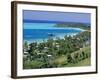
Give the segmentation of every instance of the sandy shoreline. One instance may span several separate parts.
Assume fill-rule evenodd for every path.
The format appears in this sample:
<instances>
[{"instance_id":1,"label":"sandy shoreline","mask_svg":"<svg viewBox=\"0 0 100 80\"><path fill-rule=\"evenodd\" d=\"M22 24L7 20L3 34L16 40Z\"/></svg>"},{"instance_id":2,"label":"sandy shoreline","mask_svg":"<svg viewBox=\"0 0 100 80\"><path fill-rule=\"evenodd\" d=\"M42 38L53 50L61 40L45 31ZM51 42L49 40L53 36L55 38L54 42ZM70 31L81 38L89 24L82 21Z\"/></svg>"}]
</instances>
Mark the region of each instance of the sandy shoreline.
<instances>
[{"instance_id":1,"label":"sandy shoreline","mask_svg":"<svg viewBox=\"0 0 100 80\"><path fill-rule=\"evenodd\" d=\"M49 39L47 38L43 39L36 39L24 40L24 42L27 41L28 43L29 44L33 42L42 43L40 42L45 42ZM60 39L64 39L64 37L65 35L69 36L73 36L79 33L68 33L66 34L60 34L55 37L53 37L54 40L59 37Z\"/></svg>"}]
</instances>

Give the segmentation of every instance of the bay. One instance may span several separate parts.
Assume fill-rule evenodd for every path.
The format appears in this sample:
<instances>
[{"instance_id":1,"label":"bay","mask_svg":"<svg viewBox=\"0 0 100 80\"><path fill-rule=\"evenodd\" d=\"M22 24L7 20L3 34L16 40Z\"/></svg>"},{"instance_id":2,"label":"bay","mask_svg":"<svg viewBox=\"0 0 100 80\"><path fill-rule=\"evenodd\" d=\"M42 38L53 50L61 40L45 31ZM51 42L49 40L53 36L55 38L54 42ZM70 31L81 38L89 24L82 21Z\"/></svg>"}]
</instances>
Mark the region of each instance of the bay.
<instances>
[{"instance_id":1,"label":"bay","mask_svg":"<svg viewBox=\"0 0 100 80\"><path fill-rule=\"evenodd\" d=\"M70 28L61 28L63 27L58 28L53 26L56 24L52 23L53 24L47 23L37 23L39 24L35 23L26 23L24 24L23 33L23 37L24 41L33 42L34 41L39 42L45 40L46 40L51 37L54 38L58 38L56 37L63 38L64 38L65 35L70 36L76 35L77 34L83 31L82 29L78 28L74 28L68 27Z\"/></svg>"}]
</instances>

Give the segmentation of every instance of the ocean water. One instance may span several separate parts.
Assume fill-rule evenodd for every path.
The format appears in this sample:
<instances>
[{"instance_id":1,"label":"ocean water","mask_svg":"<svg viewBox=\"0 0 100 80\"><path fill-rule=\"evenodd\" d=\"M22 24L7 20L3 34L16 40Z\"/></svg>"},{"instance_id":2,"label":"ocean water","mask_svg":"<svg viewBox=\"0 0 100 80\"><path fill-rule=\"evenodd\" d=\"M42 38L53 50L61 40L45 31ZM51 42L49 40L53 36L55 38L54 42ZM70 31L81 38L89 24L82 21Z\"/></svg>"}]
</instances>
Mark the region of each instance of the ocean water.
<instances>
[{"instance_id":1,"label":"ocean water","mask_svg":"<svg viewBox=\"0 0 100 80\"><path fill-rule=\"evenodd\" d=\"M64 38L65 35L70 36L68 35L72 36L77 34L81 32L82 31L84 30L77 28L60 28L54 27L53 28L54 24L46 23L37 23L39 24L35 23L32 23L28 24L30 23L25 23L24 26L23 33L23 37L24 41L33 42L40 42L44 40L46 40L51 37L54 38L59 37L60 38Z\"/></svg>"},{"instance_id":2,"label":"ocean water","mask_svg":"<svg viewBox=\"0 0 100 80\"><path fill-rule=\"evenodd\" d=\"M24 40L29 41L33 41L31 40L36 41L38 41L45 40L51 37L53 38L57 38L56 37L62 38L66 35L70 35L71 36L81 32L81 30L69 29L25 29L23 30L24 34L23 36Z\"/></svg>"}]
</instances>

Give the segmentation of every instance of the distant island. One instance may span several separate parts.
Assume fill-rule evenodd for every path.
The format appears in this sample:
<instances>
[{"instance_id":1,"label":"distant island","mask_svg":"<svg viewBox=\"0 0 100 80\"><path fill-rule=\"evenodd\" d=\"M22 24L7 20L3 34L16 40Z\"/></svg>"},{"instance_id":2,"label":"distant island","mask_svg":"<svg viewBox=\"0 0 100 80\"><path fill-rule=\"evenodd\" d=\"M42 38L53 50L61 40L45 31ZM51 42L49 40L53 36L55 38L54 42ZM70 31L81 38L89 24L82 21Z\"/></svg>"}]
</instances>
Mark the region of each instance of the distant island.
<instances>
[{"instance_id":1,"label":"distant island","mask_svg":"<svg viewBox=\"0 0 100 80\"><path fill-rule=\"evenodd\" d=\"M62 27L70 27L75 28L79 28L87 30L91 30L89 29L91 28L89 23L81 23L71 22L68 22L64 23L58 23L55 25L53 26L55 27L59 27L57 28Z\"/></svg>"}]
</instances>

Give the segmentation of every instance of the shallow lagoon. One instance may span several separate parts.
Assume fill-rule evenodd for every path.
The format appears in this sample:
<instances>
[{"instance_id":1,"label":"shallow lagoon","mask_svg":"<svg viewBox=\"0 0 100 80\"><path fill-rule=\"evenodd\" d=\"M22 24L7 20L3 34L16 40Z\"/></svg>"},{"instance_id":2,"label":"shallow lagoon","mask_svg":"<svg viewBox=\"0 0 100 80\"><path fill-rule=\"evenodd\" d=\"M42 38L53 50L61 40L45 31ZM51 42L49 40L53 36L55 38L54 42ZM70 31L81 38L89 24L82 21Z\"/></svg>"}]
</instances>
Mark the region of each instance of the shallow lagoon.
<instances>
[{"instance_id":1,"label":"shallow lagoon","mask_svg":"<svg viewBox=\"0 0 100 80\"><path fill-rule=\"evenodd\" d=\"M60 38L64 38L65 35L69 36L73 36L85 30L78 28L73 28L69 27L65 28L61 27L60 28L53 26L57 23L24 23L23 34L23 39L24 41L28 41L29 43L32 42L42 42L44 39L44 41L51 37L55 39L58 37Z\"/></svg>"}]
</instances>

